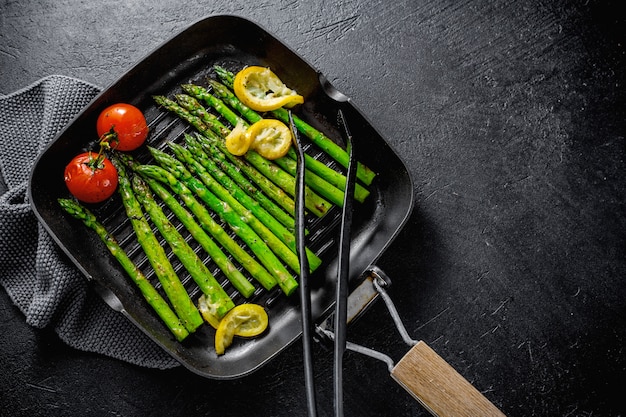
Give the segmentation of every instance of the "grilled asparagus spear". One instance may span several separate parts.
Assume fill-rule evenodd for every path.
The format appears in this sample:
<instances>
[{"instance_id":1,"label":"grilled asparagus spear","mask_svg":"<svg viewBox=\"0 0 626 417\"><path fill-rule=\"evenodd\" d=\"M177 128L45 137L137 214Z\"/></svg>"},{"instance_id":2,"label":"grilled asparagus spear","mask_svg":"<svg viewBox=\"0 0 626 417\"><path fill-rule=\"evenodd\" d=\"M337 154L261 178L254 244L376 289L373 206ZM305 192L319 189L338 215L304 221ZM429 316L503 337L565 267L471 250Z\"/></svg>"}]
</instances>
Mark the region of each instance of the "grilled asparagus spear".
<instances>
[{"instance_id":1,"label":"grilled asparagus spear","mask_svg":"<svg viewBox=\"0 0 626 417\"><path fill-rule=\"evenodd\" d=\"M80 220L88 227L95 231L110 252L116 259L139 289L147 302L154 310L178 341L182 341L189 335L189 331L187 330L182 322L166 301L152 285L142 272L119 245L115 239L96 218L94 214L74 200L68 199L59 199L58 201L62 208L76 219Z\"/></svg>"},{"instance_id":2,"label":"grilled asparagus spear","mask_svg":"<svg viewBox=\"0 0 626 417\"><path fill-rule=\"evenodd\" d=\"M117 168L119 180L118 187L126 213L133 227L139 243L143 249L174 309L189 332L194 332L204 321L168 259L166 253L159 243L143 213L140 205L133 192L130 180L123 164L118 158L113 157L112 161Z\"/></svg>"}]
</instances>

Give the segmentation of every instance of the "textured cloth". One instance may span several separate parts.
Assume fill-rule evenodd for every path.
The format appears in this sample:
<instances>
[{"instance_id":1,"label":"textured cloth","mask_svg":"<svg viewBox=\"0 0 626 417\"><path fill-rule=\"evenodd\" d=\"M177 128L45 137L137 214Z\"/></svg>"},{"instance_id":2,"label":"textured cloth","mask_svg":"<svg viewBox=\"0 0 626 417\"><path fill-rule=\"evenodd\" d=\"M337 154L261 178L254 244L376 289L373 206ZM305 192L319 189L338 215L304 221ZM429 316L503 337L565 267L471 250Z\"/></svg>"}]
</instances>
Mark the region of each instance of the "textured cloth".
<instances>
[{"instance_id":1,"label":"textured cloth","mask_svg":"<svg viewBox=\"0 0 626 417\"><path fill-rule=\"evenodd\" d=\"M0 195L0 282L14 303L24 314L27 323L37 328L51 327L67 345L80 350L98 353L142 366L164 369L173 367L179 364L121 314L109 308L89 285L86 279L61 251L37 220L27 200L27 190L30 171L37 156L64 126L100 92L99 87L71 78L54 75L45 78L21 90L6 96L0 95Z\"/></svg>"}]
</instances>

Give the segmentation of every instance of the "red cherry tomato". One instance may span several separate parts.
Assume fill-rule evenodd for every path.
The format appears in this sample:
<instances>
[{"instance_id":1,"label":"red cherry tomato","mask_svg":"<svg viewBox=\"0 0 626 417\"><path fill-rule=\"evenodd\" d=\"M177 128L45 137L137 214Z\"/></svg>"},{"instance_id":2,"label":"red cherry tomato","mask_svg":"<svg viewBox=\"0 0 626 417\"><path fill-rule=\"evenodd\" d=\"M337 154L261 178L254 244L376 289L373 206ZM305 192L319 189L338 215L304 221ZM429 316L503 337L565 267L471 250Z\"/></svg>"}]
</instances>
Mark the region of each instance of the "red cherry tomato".
<instances>
[{"instance_id":1,"label":"red cherry tomato","mask_svg":"<svg viewBox=\"0 0 626 417\"><path fill-rule=\"evenodd\" d=\"M88 203L98 203L103 201L110 197L116 190L118 183L118 177L117 170L110 160L102 155L99 155L92 152L85 152L74 157L66 167L64 173L65 183L71 194L75 196L78 200Z\"/></svg>"},{"instance_id":2,"label":"red cherry tomato","mask_svg":"<svg viewBox=\"0 0 626 417\"><path fill-rule=\"evenodd\" d=\"M148 127L144 115L138 108L132 105L124 103L118 103L108 107L101 112L97 120L97 131L99 138L107 140L110 144L111 148L123 151L130 151L136 149L144 143L148 135Z\"/></svg>"}]
</instances>

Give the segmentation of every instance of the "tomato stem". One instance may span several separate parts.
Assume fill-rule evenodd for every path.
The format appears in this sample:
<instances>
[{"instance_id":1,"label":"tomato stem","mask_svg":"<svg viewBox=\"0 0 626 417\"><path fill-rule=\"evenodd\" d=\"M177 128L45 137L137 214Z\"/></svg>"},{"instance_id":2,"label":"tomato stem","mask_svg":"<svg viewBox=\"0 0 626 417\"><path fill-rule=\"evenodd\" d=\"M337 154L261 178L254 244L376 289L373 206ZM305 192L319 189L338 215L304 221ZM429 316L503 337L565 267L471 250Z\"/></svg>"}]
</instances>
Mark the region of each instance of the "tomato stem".
<instances>
[{"instance_id":1,"label":"tomato stem","mask_svg":"<svg viewBox=\"0 0 626 417\"><path fill-rule=\"evenodd\" d=\"M101 148L111 149L115 149L119 144L118 133L114 130L115 126L113 125L110 130L106 132L101 136L99 141ZM113 142L114 146L111 145Z\"/></svg>"},{"instance_id":2,"label":"tomato stem","mask_svg":"<svg viewBox=\"0 0 626 417\"><path fill-rule=\"evenodd\" d=\"M114 129L113 125L110 130L102 135L99 140L99 150L96 156L94 158L92 151L89 151L89 155L90 157L89 162L85 163L94 171L104 168L105 151L115 149L119 143L118 136ZM112 141L116 146L110 146Z\"/></svg>"},{"instance_id":3,"label":"tomato stem","mask_svg":"<svg viewBox=\"0 0 626 417\"><path fill-rule=\"evenodd\" d=\"M101 148L96 157L93 157L93 155L92 151L89 151L89 160L86 164L91 170L95 172L96 171L104 168L104 160L105 156Z\"/></svg>"}]
</instances>

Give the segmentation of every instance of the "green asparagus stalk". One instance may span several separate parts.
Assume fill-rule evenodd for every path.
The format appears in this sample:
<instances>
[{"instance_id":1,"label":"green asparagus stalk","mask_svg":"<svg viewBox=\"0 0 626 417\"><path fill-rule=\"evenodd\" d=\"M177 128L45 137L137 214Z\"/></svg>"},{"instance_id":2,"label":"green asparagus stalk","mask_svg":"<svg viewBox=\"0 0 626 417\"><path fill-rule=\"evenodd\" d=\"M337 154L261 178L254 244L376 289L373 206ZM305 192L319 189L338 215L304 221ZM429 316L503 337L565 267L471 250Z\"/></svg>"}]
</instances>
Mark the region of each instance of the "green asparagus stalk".
<instances>
[{"instance_id":1,"label":"green asparagus stalk","mask_svg":"<svg viewBox=\"0 0 626 417\"><path fill-rule=\"evenodd\" d=\"M236 219L249 226L251 231L260 237L271 250L291 268L295 271L299 271L299 259L281 239L287 239L288 236L277 237L260 219L255 216L255 212L246 208L238 201L204 169L196 172L197 176L193 176L191 172L184 166L182 162L162 151L149 147L150 152L157 162L190 188L194 190L200 195L206 195L208 199L219 201L223 206L228 207L234 211L235 215L229 223L235 227L238 223L231 223ZM211 208L217 212L216 203L212 203ZM173 148L180 151L182 147L177 148L175 144ZM199 163L195 168L200 168ZM190 156L189 161L193 160Z\"/></svg>"},{"instance_id":2,"label":"green asparagus stalk","mask_svg":"<svg viewBox=\"0 0 626 417\"><path fill-rule=\"evenodd\" d=\"M306 136L336 161L347 169L349 162L349 157L346 151L321 132L311 126L295 115L293 115L294 124L298 130ZM377 174L360 162L357 166L357 178L365 184L369 186ZM233 73L220 66L215 66L214 70L223 83L231 89L233 85L234 77ZM289 115L287 109L281 108L272 112L276 117L285 123L289 124Z\"/></svg>"},{"instance_id":3,"label":"green asparagus stalk","mask_svg":"<svg viewBox=\"0 0 626 417\"><path fill-rule=\"evenodd\" d=\"M112 160L118 171L118 190L121 196L127 215L131 222L139 243L143 249L174 309L189 332L194 332L204 321L172 266L164 250L157 239L144 215L140 204L134 195L130 181L124 166L118 158L113 156Z\"/></svg>"},{"instance_id":4,"label":"green asparagus stalk","mask_svg":"<svg viewBox=\"0 0 626 417\"><path fill-rule=\"evenodd\" d=\"M305 154L305 164L307 168L305 182L312 184L314 180L318 187L330 188L331 187L318 179L314 179L312 173L314 173L332 186L337 188L343 192L346 187L346 177L344 175L307 154ZM214 92L227 104L232 108L238 111L248 122L253 123L262 119L262 116L242 103L228 87L214 80L210 79L208 81ZM295 176L295 161L297 158L294 150L291 147L287 155L293 162L286 159L288 158L279 158L276 162L287 171ZM355 199L361 203L369 196L369 191L358 182L355 186ZM341 206L343 202L343 195L341 194L341 204L337 204ZM283 120L287 124L290 122ZM328 198L333 202L332 198Z\"/></svg>"},{"instance_id":5,"label":"green asparagus stalk","mask_svg":"<svg viewBox=\"0 0 626 417\"><path fill-rule=\"evenodd\" d=\"M225 275L236 290L246 298L248 298L254 293L255 288L239 270L237 267L215 242L196 221L191 213L184 208L161 183L151 178L143 178L154 194L159 197L181 222L191 235L202 247Z\"/></svg>"},{"instance_id":6,"label":"green asparagus stalk","mask_svg":"<svg viewBox=\"0 0 626 417\"><path fill-rule=\"evenodd\" d=\"M234 84L234 80L236 75L232 72L219 65L214 65L213 69L223 83L227 86L232 89Z\"/></svg>"},{"instance_id":7,"label":"green asparagus stalk","mask_svg":"<svg viewBox=\"0 0 626 417\"><path fill-rule=\"evenodd\" d=\"M205 162L208 168L195 158L191 151L176 143L169 143L169 146L180 161L186 163L190 170L212 191L223 201L229 204L243 217L248 216L248 210L251 214L253 219L249 223L274 251L274 239L278 238L283 245L275 243L280 251L284 250L283 244L292 252L286 254L284 259L292 268L299 267L299 263L296 250L295 237L292 232L279 222L256 201L247 194L233 181L223 173L221 177L223 184L215 179L221 171L213 162L206 158ZM307 248L307 255L311 272L321 265L321 259Z\"/></svg>"},{"instance_id":8,"label":"green asparagus stalk","mask_svg":"<svg viewBox=\"0 0 626 417\"><path fill-rule=\"evenodd\" d=\"M167 302L152 285L142 272L119 245L115 239L96 218L90 211L75 201L70 199L59 199L58 201L62 208L76 219L80 220L88 227L95 231L110 252L115 258L126 272L131 279L137 286L145 299L154 310L178 341L182 341L189 335L189 331L185 327L181 320L171 308Z\"/></svg>"},{"instance_id":9,"label":"green asparagus stalk","mask_svg":"<svg viewBox=\"0 0 626 417\"><path fill-rule=\"evenodd\" d=\"M182 181L177 178L175 174L164 168L160 167L161 171L152 170L152 171L145 170L146 165L137 168L156 179L171 185L177 182L187 186L191 190L227 223L234 233L243 240L254 253L260 261L276 279L279 285L285 294L290 295L297 287L297 283L273 252L251 227L227 204L218 199L214 194L205 187L203 183L193 177Z\"/></svg>"},{"instance_id":10,"label":"green asparagus stalk","mask_svg":"<svg viewBox=\"0 0 626 417\"><path fill-rule=\"evenodd\" d=\"M218 137L217 134L221 134L222 130L220 127L214 124L208 125L204 123L202 119L182 107L172 100L162 96L155 96L154 98L157 103L166 109L172 112L196 128L206 138L210 140L224 152L229 153L226 149L222 137ZM289 174L276 165L267 160L254 151L249 151L244 157L255 169L268 178L291 196L295 194L295 179ZM307 210L321 218L330 208L331 204L327 201L313 192L308 186L305 190L306 197L305 202Z\"/></svg>"},{"instance_id":11,"label":"green asparagus stalk","mask_svg":"<svg viewBox=\"0 0 626 417\"><path fill-rule=\"evenodd\" d=\"M235 165L227 161L224 155L218 149L215 154L220 154L219 157L212 158L207 155L199 141L189 134L185 134L184 136L187 147L193 155L195 159L199 161L225 186L228 181L233 181L264 208L275 218L291 231L295 230L295 219L290 215L274 201L267 196L245 177Z\"/></svg>"},{"instance_id":12,"label":"green asparagus stalk","mask_svg":"<svg viewBox=\"0 0 626 417\"><path fill-rule=\"evenodd\" d=\"M145 178L151 178L169 186L172 191L178 195L187 207L198 220L200 226L225 248L233 257L242 266L267 290L274 288L277 283L276 279L253 257L237 244L229 235L213 218L203 204L194 197L193 192L163 168L155 165L133 165L133 169Z\"/></svg>"},{"instance_id":13,"label":"green asparagus stalk","mask_svg":"<svg viewBox=\"0 0 626 417\"><path fill-rule=\"evenodd\" d=\"M170 221L155 200L146 183L138 176L133 176L132 181L132 187L137 198L144 207L150 218L170 247L172 251L191 276L207 299L210 312L220 319L234 306L233 301L221 286L214 276L176 228Z\"/></svg>"}]
</instances>

